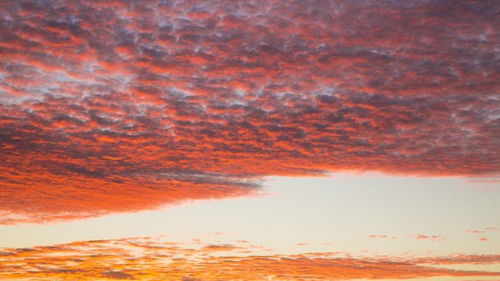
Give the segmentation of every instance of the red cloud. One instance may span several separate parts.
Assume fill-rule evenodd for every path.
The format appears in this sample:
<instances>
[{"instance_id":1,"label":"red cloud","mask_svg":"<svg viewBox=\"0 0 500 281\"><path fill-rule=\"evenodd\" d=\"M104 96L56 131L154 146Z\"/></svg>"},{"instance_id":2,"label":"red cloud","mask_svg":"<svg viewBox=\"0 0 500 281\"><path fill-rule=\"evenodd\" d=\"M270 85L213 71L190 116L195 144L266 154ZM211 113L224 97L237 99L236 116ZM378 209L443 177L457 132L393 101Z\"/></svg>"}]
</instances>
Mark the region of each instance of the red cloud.
<instances>
[{"instance_id":1,"label":"red cloud","mask_svg":"<svg viewBox=\"0 0 500 281\"><path fill-rule=\"evenodd\" d=\"M0 4L1 24L0 61L0 205L3 223L85 217L108 213L146 209L185 200L246 195L256 190L253 181L269 175L314 175L335 170L373 170L400 173L435 175L491 175L500 172L500 160L498 115L500 86L495 66L495 47L499 43L494 31L497 3L490 1L436 3L432 2L308 1L178 1L76 1L63 5L50 1L4 1Z\"/></svg>"}]
</instances>

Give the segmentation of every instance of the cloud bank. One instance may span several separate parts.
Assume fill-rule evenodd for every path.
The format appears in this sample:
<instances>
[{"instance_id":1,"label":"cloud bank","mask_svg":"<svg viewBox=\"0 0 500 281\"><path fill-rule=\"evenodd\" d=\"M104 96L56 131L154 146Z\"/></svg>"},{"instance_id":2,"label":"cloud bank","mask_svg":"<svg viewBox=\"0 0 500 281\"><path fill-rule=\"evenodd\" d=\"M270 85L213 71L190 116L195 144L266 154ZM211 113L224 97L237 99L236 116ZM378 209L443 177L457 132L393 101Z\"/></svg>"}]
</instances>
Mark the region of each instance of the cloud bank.
<instances>
[{"instance_id":1,"label":"cloud bank","mask_svg":"<svg viewBox=\"0 0 500 281\"><path fill-rule=\"evenodd\" d=\"M500 93L498 38L499 1L325 1L303 0L199 1L193 0L149 1L79 1L47 0L43 1L3 1L0 5L0 192L1 223L34 222L92 216L114 212L142 210L187 200L241 196L253 193L260 178L271 175L310 175L337 170L366 170L425 175L491 175L500 172Z\"/></svg>"}]
</instances>

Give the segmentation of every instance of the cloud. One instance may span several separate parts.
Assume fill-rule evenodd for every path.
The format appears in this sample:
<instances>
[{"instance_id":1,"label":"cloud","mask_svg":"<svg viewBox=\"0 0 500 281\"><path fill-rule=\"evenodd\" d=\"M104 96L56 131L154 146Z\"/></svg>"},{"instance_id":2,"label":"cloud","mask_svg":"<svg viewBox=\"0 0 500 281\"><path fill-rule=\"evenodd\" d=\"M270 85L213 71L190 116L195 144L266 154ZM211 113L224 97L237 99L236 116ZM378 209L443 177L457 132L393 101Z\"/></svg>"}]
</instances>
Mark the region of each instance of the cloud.
<instances>
[{"instance_id":1,"label":"cloud","mask_svg":"<svg viewBox=\"0 0 500 281\"><path fill-rule=\"evenodd\" d=\"M129 274L119 271L107 271L102 273L103 276L106 277L114 279L135 280L134 279L133 275Z\"/></svg>"},{"instance_id":2,"label":"cloud","mask_svg":"<svg viewBox=\"0 0 500 281\"><path fill-rule=\"evenodd\" d=\"M228 244L223 244L221 245L208 245L202 248L201 251L214 252L222 251L224 252L228 251L232 251L239 248L235 246Z\"/></svg>"},{"instance_id":3,"label":"cloud","mask_svg":"<svg viewBox=\"0 0 500 281\"><path fill-rule=\"evenodd\" d=\"M494 232L498 230L496 227L485 227L481 229L470 229L466 231L467 233L476 234L483 234L491 232Z\"/></svg>"},{"instance_id":4,"label":"cloud","mask_svg":"<svg viewBox=\"0 0 500 281\"><path fill-rule=\"evenodd\" d=\"M372 239L397 239L397 237L396 236L384 235L378 235L372 234L367 236Z\"/></svg>"},{"instance_id":5,"label":"cloud","mask_svg":"<svg viewBox=\"0 0 500 281\"><path fill-rule=\"evenodd\" d=\"M446 239L447 238L441 235L424 235L420 234L415 236L415 239L420 240L438 241L441 241Z\"/></svg>"},{"instance_id":6,"label":"cloud","mask_svg":"<svg viewBox=\"0 0 500 281\"><path fill-rule=\"evenodd\" d=\"M471 229L473 230L469 230L465 232L476 234L482 234L487 232L484 230L479 230Z\"/></svg>"},{"instance_id":7,"label":"cloud","mask_svg":"<svg viewBox=\"0 0 500 281\"><path fill-rule=\"evenodd\" d=\"M434 265L443 264L496 264L500 263L500 255L455 255L453 256L436 257L426 258L418 258L414 259L414 262L420 264L436 264Z\"/></svg>"},{"instance_id":8,"label":"cloud","mask_svg":"<svg viewBox=\"0 0 500 281\"><path fill-rule=\"evenodd\" d=\"M498 22L496 1L459 2L455 1L285 1L169 1L50 1L5 1L0 4L0 53L0 171L2 224L88 217L110 213L143 210L188 200L242 196L254 193L260 178L271 175L316 175L327 171L348 170L369 170L422 175L473 175L490 176L499 172L500 162L498 109L500 105L495 27Z\"/></svg>"},{"instance_id":9,"label":"cloud","mask_svg":"<svg viewBox=\"0 0 500 281\"><path fill-rule=\"evenodd\" d=\"M196 246L162 241L151 237L140 237L115 240L83 241L53 246L35 247L29 250L9 249L1 249L10 255L0 255L0 279L14 279L21 278L41 280L109 279L142 280L202 280L206 281L225 280L265 280L269 278L276 280L342 280L365 279L399 279L453 276L460 277L500 276L499 272L490 272L455 270L440 268L433 265L446 264L493 264L499 261L499 256L455 256L401 259L395 257L373 258L361 257L357 258L339 253L318 253L287 255L259 255L250 247L246 247L244 243L239 244L237 249L232 250L233 255L207 255L205 249L211 245Z\"/></svg>"}]
</instances>

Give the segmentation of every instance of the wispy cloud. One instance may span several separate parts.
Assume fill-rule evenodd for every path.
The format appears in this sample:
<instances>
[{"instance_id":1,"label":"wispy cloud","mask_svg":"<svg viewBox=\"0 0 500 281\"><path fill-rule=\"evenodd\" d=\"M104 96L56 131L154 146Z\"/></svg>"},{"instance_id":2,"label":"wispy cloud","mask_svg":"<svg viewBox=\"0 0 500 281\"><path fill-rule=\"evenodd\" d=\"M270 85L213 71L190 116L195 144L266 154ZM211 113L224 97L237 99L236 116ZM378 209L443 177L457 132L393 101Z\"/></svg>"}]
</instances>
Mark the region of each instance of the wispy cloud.
<instances>
[{"instance_id":1,"label":"wispy cloud","mask_svg":"<svg viewBox=\"0 0 500 281\"><path fill-rule=\"evenodd\" d=\"M481 229L470 229L466 231L467 233L478 234L483 234L491 232L494 232L498 230L496 227L485 227Z\"/></svg>"},{"instance_id":2,"label":"wispy cloud","mask_svg":"<svg viewBox=\"0 0 500 281\"><path fill-rule=\"evenodd\" d=\"M397 239L397 237L395 236L376 234L375 234L368 235L369 238L374 239Z\"/></svg>"},{"instance_id":3,"label":"wispy cloud","mask_svg":"<svg viewBox=\"0 0 500 281\"><path fill-rule=\"evenodd\" d=\"M77 280L82 278L101 279L156 280L239 280L243 281L272 279L277 280L329 280L422 278L440 276L500 276L500 273L443 269L425 265L495 263L500 262L500 256L457 256L425 258L355 258L337 253L319 253L288 255L258 255L244 243L230 247L226 246L217 248L211 245L193 247L185 244L163 242L154 238L145 237L114 240L85 241L59 245L21 249L3 249L0 253L0 279L35 278L39 280ZM225 251L224 255L207 255L206 249L215 249Z\"/></svg>"},{"instance_id":4,"label":"wispy cloud","mask_svg":"<svg viewBox=\"0 0 500 281\"><path fill-rule=\"evenodd\" d=\"M420 234L415 236L415 239L420 240L438 241L441 241L446 239L447 238L441 235L426 235Z\"/></svg>"}]
</instances>

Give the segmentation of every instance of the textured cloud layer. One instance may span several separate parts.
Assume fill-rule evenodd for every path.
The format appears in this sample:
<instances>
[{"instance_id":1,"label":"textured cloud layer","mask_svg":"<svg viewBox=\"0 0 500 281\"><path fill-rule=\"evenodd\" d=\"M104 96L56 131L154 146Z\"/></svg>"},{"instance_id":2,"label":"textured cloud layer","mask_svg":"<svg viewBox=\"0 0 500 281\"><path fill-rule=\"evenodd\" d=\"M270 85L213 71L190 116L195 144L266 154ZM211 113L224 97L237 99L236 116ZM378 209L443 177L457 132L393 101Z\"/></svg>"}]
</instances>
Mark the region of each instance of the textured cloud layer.
<instances>
[{"instance_id":1,"label":"textured cloud layer","mask_svg":"<svg viewBox=\"0 0 500 281\"><path fill-rule=\"evenodd\" d=\"M242 281L272 280L281 281L309 281L367 279L401 279L443 276L461 277L474 276L500 276L500 272L464 271L438 268L431 265L450 264L491 264L500 263L500 256L460 256L425 258L407 258L403 260L398 258L355 258L339 253L315 253L292 255L256 255L255 249L247 244L235 245L211 245L191 247L181 244L164 242L153 238L139 238L80 242L51 246L20 249L1 249L0 254L0 278L12 280L19 278L42 280L103 280L122 279L126 280L219 281L227 280Z\"/></svg>"},{"instance_id":2,"label":"textured cloud layer","mask_svg":"<svg viewBox=\"0 0 500 281\"><path fill-rule=\"evenodd\" d=\"M245 195L255 190L253 181L267 175L301 175L348 169L421 174L484 175L500 172L500 94L498 35L500 5L498 1L294 1L290 0L200 1L84 1L42 0L36 1L1 1L0 6L0 191L1 223L91 216L112 212L146 209L184 200Z\"/></svg>"}]
</instances>

